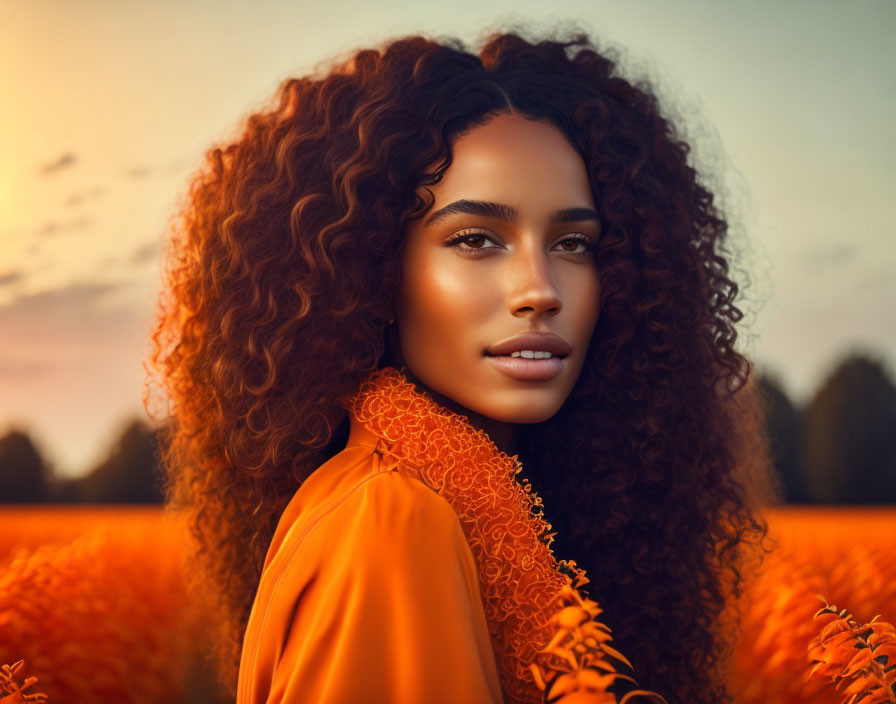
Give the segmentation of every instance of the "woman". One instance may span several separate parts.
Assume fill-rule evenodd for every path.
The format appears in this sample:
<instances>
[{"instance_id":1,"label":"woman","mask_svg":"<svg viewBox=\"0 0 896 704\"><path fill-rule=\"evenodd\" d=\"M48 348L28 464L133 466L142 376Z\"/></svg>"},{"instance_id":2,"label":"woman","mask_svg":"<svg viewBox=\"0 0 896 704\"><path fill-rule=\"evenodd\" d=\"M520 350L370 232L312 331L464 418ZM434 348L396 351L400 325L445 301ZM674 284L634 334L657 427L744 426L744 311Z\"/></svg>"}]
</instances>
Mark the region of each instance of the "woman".
<instances>
[{"instance_id":1,"label":"woman","mask_svg":"<svg viewBox=\"0 0 896 704\"><path fill-rule=\"evenodd\" d=\"M539 701L546 681L560 689L563 659L541 652L563 627L551 614L570 604L611 627L614 649L629 659L612 664L670 702L724 701L724 669L732 644L722 628L726 600L739 595L745 547L765 529L739 468L740 448L759 437L733 395L746 383L751 364L735 349L736 291L722 247L727 225L686 159L688 148L660 114L653 94L624 80L586 37L531 43L515 34L491 36L477 57L458 43L410 37L356 55L329 74L285 81L275 108L251 116L239 140L209 152L207 166L196 178L171 246L166 298L154 334L154 361L171 400L166 459L168 504L189 516L194 542L193 590L216 614L218 672L239 701ZM611 691L634 684L620 676Z\"/></svg>"}]
</instances>

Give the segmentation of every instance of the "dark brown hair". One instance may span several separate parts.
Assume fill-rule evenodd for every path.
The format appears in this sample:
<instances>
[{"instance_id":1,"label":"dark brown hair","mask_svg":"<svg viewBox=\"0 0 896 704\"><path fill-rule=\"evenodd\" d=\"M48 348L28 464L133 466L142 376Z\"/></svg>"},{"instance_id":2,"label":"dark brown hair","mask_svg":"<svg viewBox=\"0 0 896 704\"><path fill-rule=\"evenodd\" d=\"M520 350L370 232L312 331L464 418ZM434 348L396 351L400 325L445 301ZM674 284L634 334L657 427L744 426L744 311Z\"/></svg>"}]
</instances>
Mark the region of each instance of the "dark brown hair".
<instances>
[{"instance_id":1,"label":"dark brown hair","mask_svg":"<svg viewBox=\"0 0 896 704\"><path fill-rule=\"evenodd\" d=\"M437 182L451 163L451 143L457 136L498 113L513 111L554 124L581 153L604 228L596 259L601 281L601 314L581 378L560 413L526 433L519 454L557 534L553 548L558 558L573 558L592 578L587 590L603 607L617 647L632 660L641 686L662 693L669 701L716 702L724 698L724 666L731 647L719 626L726 598L738 594L746 543L766 530L738 468L745 430L758 438L752 415L736 409L751 365L734 347L740 313L723 246L727 224L688 161L688 146L664 117L650 88L625 80L586 35L532 42L515 33L489 36L477 57L460 43L412 36L361 52L326 75L285 80L274 106L250 116L238 140L210 150L172 234L166 278L149 366L160 377L170 403L164 439L168 506L187 515L192 534L191 590L217 615L216 655L221 681L235 693L241 643L267 548L283 508L303 481L344 443L345 401L383 360L383 336L399 277L398 255L407 223L432 205L416 189Z\"/></svg>"}]
</instances>

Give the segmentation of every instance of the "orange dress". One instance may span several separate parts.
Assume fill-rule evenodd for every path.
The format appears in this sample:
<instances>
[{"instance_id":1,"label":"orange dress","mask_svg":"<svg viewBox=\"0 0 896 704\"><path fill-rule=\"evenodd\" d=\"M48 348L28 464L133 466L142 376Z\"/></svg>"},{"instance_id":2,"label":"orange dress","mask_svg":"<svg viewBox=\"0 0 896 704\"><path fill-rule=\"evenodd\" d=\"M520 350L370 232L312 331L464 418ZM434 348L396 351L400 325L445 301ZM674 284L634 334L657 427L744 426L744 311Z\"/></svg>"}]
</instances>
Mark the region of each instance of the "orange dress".
<instances>
[{"instance_id":1,"label":"orange dress","mask_svg":"<svg viewBox=\"0 0 896 704\"><path fill-rule=\"evenodd\" d=\"M615 672L605 655L627 660L607 645L609 629L597 622L598 604L581 597L576 588L589 581L574 561L556 560L549 546L554 537L537 509L542 504L527 482L517 483L518 459L499 452L486 434L416 390L396 369L387 368L371 375L350 403L350 435L346 448L316 470L297 491L281 517L268 552L244 638L239 672L237 704L535 704L559 689L572 693L582 672L596 694L608 683L595 681L595 673ZM611 695L596 695L581 702L616 701Z\"/></svg>"}]
</instances>

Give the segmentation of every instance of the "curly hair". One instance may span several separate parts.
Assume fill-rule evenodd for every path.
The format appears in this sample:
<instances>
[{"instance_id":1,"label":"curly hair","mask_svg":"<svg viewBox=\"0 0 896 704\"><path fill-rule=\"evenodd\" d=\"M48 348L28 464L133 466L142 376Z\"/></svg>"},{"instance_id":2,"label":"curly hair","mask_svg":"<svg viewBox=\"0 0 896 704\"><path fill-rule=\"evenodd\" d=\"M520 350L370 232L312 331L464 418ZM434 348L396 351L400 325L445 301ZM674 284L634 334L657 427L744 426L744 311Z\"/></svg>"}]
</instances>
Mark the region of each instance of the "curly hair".
<instances>
[{"instance_id":1,"label":"curly hair","mask_svg":"<svg viewBox=\"0 0 896 704\"><path fill-rule=\"evenodd\" d=\"M689 147L663 115L648 84L626 81L586 34L533 41L513 32L488 36L477 56L458 41L412 36L360 51L325 74L284 80L273 104L248 117L237 140L210 149L172 226L165 277L147 367L169 398L162 436L166 505L189 519L191 592L215 614L214 660L221 682L235 695L242 640L270 539L285 506L307 477L345 444L346 403L368 373L384 364L384 332L400 277L399 254L407 224L433 205L418 189L438 182L451 164L451 146L459 135L501 113L514 112L555 125L581 153L604 228L596 259L601 281L601 314L581 377L559 414L525 433L518 453L557 533L553 549L586 569L618 648L632 660L641 686L661 693L671 702L726 702L725 667L733 645L720 625L733 597L739 596L747 544L767 530L742 469L745 450L755 459L764 452L755 414L739 400L752 366L735 348L738 288L729 275L725 220L688 161Z\"/></svg>"}]
</instances>

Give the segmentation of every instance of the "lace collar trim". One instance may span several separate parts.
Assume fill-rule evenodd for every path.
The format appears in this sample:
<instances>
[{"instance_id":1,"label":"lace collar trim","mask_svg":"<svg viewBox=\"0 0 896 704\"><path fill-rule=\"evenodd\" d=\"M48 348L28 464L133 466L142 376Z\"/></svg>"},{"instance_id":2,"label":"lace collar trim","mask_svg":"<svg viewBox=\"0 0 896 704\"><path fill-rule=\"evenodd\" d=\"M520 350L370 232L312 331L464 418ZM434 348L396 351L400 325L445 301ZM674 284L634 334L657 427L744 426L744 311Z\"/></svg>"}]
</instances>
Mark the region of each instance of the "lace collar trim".
<instances>
[{"instance_id":1,"label":"lace collar trim","mask_svg":"<svg viewBox=\"0 0 896 704\"><path fill-rule=\"evenodd\" d=\"M348 405L355 418L385 442L379 444L381 453L395 459L399 471L418 478L446 499L456 512L478 566L480 588L503 690L508 702L541 702L543 696L531 667L537 662L548 664L552 656L542 652L553 636L558 596L589 582L583 570L571 560L557 560L550 547L554 534L542 515L543 504L525 477L520 485L515 476L523 469L517 457L501 452L484 432L473 427L466 418L443 407L417 389L397 369L386 368L370 374Z\"/></svg>"}]
</instances>

